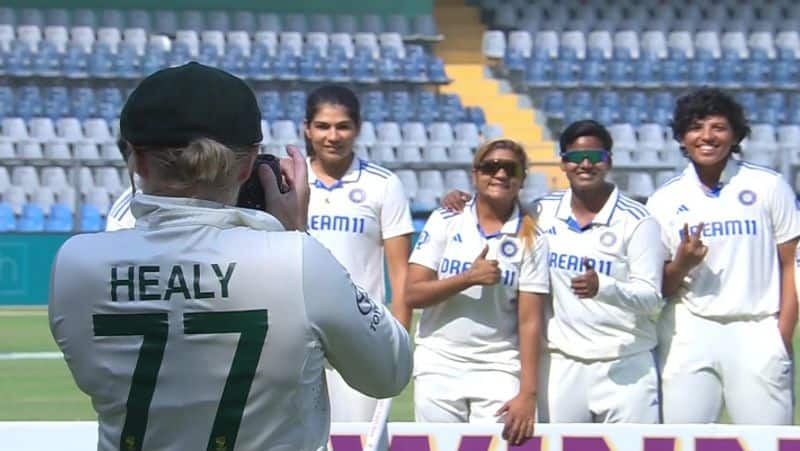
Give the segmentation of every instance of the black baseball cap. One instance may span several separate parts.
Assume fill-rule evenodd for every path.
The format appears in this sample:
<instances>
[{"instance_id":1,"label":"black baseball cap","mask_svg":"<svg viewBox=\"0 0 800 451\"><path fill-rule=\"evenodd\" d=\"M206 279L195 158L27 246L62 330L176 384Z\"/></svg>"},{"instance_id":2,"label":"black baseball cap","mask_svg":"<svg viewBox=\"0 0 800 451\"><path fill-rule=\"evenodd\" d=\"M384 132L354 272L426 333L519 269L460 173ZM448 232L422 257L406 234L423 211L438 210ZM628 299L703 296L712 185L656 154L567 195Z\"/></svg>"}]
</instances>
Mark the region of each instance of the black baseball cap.
<instances>
[{"instance_id":1,"label":"black baseball cap","mask_svg":"<svg viewBox=\"0 0 800 451\"><path fill-rule=\"evenodd\" d=\"M181 147L188 145L192 140L203 137L210 138L228 146L246 146L260 143L263 139L260 122L261 114L254 94L244 81L224 71L194 62L179 66L160 70L143 79L130 95L123 108L120 117L120 131L123 138L134 146Z\"/></svg>"}]
</instances>

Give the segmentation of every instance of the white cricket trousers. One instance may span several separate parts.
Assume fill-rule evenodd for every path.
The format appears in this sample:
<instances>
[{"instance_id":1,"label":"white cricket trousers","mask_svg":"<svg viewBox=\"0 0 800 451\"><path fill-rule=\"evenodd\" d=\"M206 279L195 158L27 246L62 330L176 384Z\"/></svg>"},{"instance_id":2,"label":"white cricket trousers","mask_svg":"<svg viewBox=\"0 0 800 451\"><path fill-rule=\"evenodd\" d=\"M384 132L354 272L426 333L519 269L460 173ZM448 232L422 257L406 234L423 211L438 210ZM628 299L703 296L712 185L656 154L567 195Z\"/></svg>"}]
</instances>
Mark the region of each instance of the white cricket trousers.
<instances>
[{"instance_id":1,"label":"white cricket trousers","mask_svg":"<svg viewBox=\"0 0 800 451\"><path fill-rule=\"evenodd\" d=\"M641 423L652 424L660 422L660 412L658 388L658 376L654 352L647 351L613 360L584 360L571 357L559 352L543 352L540 367L538 409L539 422L556 423Z\"/></svg>"},{"instance_id":2,"label":"white cricket trousers","mask_svg":"<svg viewBox=\"0 0 800 451\"><path fill-rule=\"evenodd\" d=\"M515 397L519 391L519 379L517 375L501 371L483 370L481 371L463 371L451 374L426 373L415 376L414 401L415 421L420 422L494 423L502 421L503 417L496 416L496 412L508 401Z\"/></svg>"},{"instance_id":3,"label":"white cricket trousers","mask_svg":"<svg viewBox=\"0 0 800 451\"><path fill-rule=\"evenodd\" d=\"M665 423L707 423L719 421L723 403L733 423L782 425L793 424L793 364L780 335L775 316L750 319L708 319L693 314L681 303L670 302L664 310L659 325L660 342L659 357L662 372L663 414Z\"/></svg>"},{"instance_id":4,"label":"white cricket trousers","mask_svg":"<svg viewBox=\"0 0 800 451\"><path fill-rule=\"evenodd\" d=\"M327 385L331 407L331 422L371 422L377 403L377 399L369 397L350 387L336 370L325 367Z\"/></svg>"}]
</instances>

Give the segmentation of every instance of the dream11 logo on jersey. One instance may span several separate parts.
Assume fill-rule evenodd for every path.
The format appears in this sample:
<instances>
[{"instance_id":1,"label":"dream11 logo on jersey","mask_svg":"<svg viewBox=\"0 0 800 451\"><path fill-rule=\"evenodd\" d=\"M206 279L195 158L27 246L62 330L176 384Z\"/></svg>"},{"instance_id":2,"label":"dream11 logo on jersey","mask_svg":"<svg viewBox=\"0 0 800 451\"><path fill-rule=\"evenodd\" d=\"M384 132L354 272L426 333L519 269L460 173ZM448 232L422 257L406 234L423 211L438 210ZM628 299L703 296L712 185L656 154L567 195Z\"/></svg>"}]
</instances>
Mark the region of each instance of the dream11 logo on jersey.
<instances>
[{"instance_id":1,"label":"dream11 logo on jersey","mask_svg":"<svg viewBox=\"0 0 800 451\"><path fill-rule=\"evenodd\" d=\"M777 446L767 448L751 447L739 438L728 437L700 438L693 438L695 451L800 451L800 439L777 439ZM581 437L561 436L561 451L626 451L630 448L619 448L606 437ZM393 435L389 451L450 451L436 446L434 437L427 435ZM506 442L496 436L488 435L463 435L457 448L452 451L494 451L498 449L497 445L498 441ZM643 437L641 447L636 451L688 451L681 439L666 437ZM361 437L357 435L330 435L331 451L363 451ZM547 451L551 449L547 444L550 440L545 441L543 437L536 436L519 446L507 445L507 451ZM767 442L774 443L774 437L764 437L760 444Z\"/></svg>"}]
</instances>

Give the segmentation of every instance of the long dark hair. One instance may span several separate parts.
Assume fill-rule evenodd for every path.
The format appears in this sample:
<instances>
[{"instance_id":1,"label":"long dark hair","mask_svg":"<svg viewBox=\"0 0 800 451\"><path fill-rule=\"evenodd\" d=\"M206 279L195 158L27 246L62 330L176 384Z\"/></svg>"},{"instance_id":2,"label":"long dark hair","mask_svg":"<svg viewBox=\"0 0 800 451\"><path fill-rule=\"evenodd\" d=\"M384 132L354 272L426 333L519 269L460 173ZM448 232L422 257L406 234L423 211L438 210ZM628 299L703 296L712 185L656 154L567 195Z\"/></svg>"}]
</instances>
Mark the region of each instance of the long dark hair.
<instances>
[{"instance_id":1,"label":"long dark hair","mask_svg":"<svg viewBox=\"0 0 800 451\"><path fill-rule=\"evenodd\" d=\"M325 85L313 90L308 96L306 102L306 110L305 119L306 127L310 126L312 121L323 105L329 105L340 106L345 109L349 119L353 121L359 130L361 125L360 104L358 98L354 92L346 87L338 85ZM313 155L314 150L307 138L305 138L307 155Z\"/></svg>"}]
</instances>

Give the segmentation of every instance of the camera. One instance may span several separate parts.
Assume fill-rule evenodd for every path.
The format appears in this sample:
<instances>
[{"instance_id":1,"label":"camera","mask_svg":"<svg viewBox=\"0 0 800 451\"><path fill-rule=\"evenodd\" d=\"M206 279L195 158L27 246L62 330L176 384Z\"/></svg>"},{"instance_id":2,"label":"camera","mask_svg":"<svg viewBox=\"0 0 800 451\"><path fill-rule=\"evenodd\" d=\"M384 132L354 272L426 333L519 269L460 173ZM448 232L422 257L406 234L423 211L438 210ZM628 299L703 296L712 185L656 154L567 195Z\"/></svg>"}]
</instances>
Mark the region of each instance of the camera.
<instances>
[{"instance_id":1,"label":"camera","mask_svg":"<svg viewBox=\"0 0 800 451\"><path fill-rule=\"evenodd\" d=\"M247 181L241 187L238 197L236 206L238 207L254 209L263 211L266 205L263 186L258 175L258 168L262 165L266 164L271 168L274 174L279 188L281 192L287 192L281 181L281 173L279 161L276 157L270 154L258 154L251 173Z\"/></svg>"}]
</instances>

